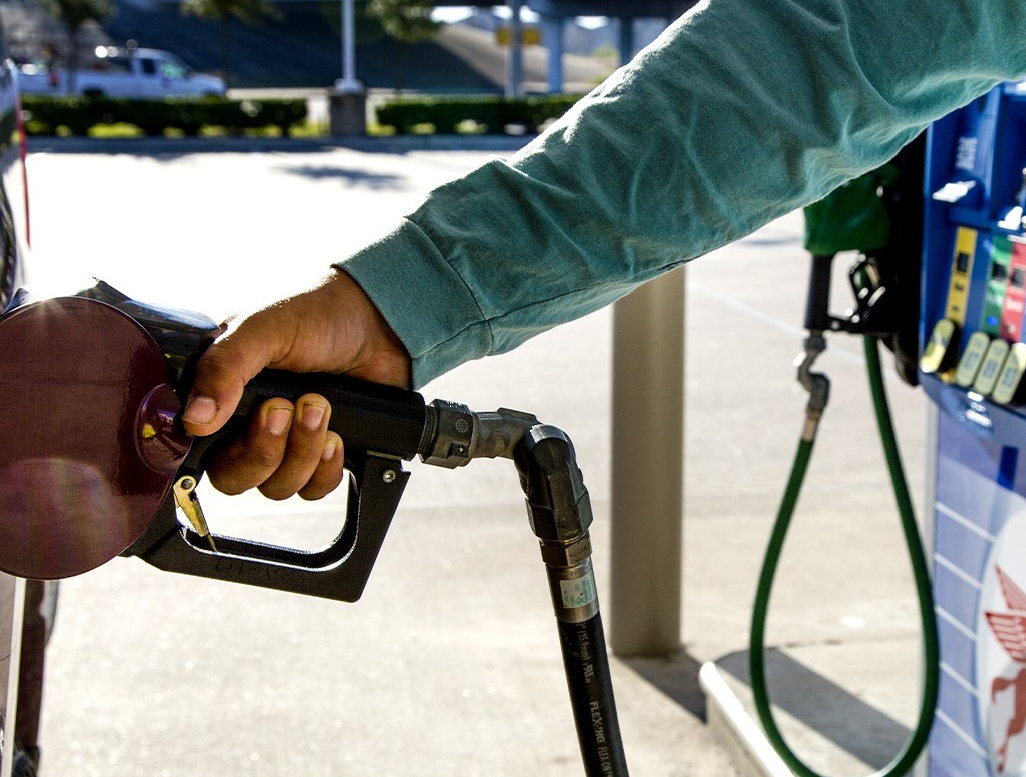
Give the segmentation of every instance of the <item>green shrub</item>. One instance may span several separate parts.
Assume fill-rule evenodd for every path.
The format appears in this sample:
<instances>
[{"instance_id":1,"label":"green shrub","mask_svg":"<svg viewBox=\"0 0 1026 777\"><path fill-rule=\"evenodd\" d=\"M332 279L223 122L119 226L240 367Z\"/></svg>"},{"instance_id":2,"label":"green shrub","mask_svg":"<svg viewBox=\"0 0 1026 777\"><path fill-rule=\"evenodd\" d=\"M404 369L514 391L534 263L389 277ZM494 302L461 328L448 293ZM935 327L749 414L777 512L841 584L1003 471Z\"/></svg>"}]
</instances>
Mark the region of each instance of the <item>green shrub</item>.
<instances>
[{"instance_id":1,"label":"green shrub","mask_svg":"<svg viewBox=\"0 0 1026 777\"><path fill-rule=\"evenodd\" d=\"M401 97L386 101L376 107L376 122L380 125L394 127L396 134L409 134L426 125L434 125L438 133L455 134L469 126L475 127L477 132L485 131L490 134L504 134L508 125L521 125L528 132L537 132L549 121L561 116L580 99L580 95L548 95L519 98L508 98L493 96L455 97Z\"/></svg>"},{"instance_id":2,"label":"green shrub","mask_svg":"<svg viewBox=\"0 0 1026 777\"><path fill-rule=\"evenodd\" d=\"M145 100L24 95L22 101L26 132L31 135L87 135L95 127L106 125L132 125L146 135L161 136L170 130L173 134L196 135L209 128L222 128L226 134L234 135L274 127L283 135L288 135L290 128L305 122L307 113L306 100L252 100L238 101L215 99L191 99Z\"/></svg>"}]
</instances>

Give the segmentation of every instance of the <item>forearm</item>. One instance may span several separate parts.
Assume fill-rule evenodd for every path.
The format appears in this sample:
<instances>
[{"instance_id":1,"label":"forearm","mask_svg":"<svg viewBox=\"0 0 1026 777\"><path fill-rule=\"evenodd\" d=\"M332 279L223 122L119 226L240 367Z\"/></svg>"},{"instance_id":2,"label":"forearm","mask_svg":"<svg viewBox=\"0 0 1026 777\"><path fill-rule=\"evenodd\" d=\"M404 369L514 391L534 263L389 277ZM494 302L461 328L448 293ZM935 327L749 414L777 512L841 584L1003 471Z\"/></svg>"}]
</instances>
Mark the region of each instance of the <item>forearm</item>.
<instances>
[{"instance_id":1,"label":"forearm","mask_svg":"<svg viewBox=\"0 0 1026 777\"><path fill-rule=\"evenodd\" d=\"M929 123L1001 81L1026 73L1026 50L1017 27L1026 2L876 2L865 0L777 0L773 3L715 0L675 24L665 35L509 162L493 162L434 192L396 233L352 258L346 267L374 301L411 353L417 385L469 359L509 350L539 332L607 304L653 276L747 234L773 218L820 198L840 183L889 159Z\"/></svg>"}]
</instances>

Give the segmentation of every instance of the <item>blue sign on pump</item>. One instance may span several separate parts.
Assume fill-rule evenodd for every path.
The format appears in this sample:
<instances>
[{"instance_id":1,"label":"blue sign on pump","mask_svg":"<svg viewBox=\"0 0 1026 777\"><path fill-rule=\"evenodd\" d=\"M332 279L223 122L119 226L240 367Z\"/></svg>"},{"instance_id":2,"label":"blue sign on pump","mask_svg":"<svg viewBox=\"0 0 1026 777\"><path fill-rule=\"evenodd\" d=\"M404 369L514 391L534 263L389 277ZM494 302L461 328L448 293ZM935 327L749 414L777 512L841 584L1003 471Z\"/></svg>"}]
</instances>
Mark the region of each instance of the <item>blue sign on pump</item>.
<instances>
[{"instance_id":1,"label":"blue sign on pump","mask_svg":"<svg viewBox=\"0 0 1026 777\"><path fill-rule=\"evenodd\" d=\"M958 112L956 133L954 137L947 177L942 186L933 191L933 197L962 209L975 210L985 207L991 193L995 146L995 130L998 119L1000 96L996 90L976 100Z\"/></svg>"}]
</instances>

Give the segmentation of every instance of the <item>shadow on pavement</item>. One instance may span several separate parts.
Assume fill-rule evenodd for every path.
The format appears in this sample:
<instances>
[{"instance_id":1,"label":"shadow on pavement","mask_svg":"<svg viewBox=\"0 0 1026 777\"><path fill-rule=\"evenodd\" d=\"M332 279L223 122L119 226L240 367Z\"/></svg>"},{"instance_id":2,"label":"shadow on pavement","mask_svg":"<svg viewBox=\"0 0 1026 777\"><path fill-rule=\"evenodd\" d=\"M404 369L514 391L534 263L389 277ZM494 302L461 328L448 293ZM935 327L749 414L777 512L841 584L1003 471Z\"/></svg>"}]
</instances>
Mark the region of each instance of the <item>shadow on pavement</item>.
<instances>
[{"instance_id":1,"label":"shadow on pavement","mask_svg":"<svg viewBox=\"0 0 1026 777\"><path fill-rule=\"evenodd\" d=\"M361 187L379 191L402 191L411 188L408 180L403 176L385 173L378 173L367 170L333 166L301 165L303 166L285 166L280 169L285 172L313 180L336 180L347 183L351 187Z\"/></svg>"},{"instance_id":2,"label":"shadow on pavement","mask_svg":"<svg viewBox=\"0 0 1026 777\"><path fill-rule=\"evenodd\" d=\"M48 153L130 155L152 158L159 161L174 161L195 154L228 153L306 153L329 152L341 148L360 152L399 155L417 151L493 151L497 153L509 153L517 151L529 142L530 137L498 136L426 135L422 136L331 138L175 138L158 137L107 139L76 137L28 137L27 144L28 153Z\"/></svg>"},{"instance_id":3,"label":"shadow on pavement","mask_svg":"<svg viewBox=\"0 0 1026 777\"><path fill-rule=\"evenodd\" d=\"M629 658L621 659L622 663L699 720L706 722L706 701L698 679L701 663L690 655L684 649L678 653L666 658Z\"/></svg>"},{"instance_id":4,"label":"shadow on pavement","mask_svg":"<svg viewBox=\"0 0 1026 777\"><path fill-rule=\"evenodd\" d=\"M770 698L774 707L797 719L806 727L873 768L883 768L891 758L880 753L895 755L902 750L910 734L909 728L777 649L766 650L765 664ZM750 685L748 670L748 652L743 650L715 661L718 667L746 685Z\"/></svg>"}]
</instances>

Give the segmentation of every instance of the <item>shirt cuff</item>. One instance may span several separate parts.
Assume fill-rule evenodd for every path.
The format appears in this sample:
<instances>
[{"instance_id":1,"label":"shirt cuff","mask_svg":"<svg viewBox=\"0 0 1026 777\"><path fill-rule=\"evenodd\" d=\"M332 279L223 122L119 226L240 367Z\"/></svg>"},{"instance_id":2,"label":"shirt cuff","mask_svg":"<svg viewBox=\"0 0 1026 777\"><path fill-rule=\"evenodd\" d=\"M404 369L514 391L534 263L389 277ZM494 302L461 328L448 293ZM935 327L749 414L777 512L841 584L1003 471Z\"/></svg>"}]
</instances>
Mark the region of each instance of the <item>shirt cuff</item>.
<instances>
[{"instance_id":1,"label":"shirt cuff","mask_svg":"<svg viewBox=\"0 0 1026 777\"><path fill-rule=\"evenodd\" d=\"M463 362L488 355L492 345L491 329L472 293L458 273L452 268L427 235L412 221L404 219L394 231L335 266L349 274L361 287L391 326L411 355L413 388L419 389L431 380Z\"/></svg>"}]
</instances>

